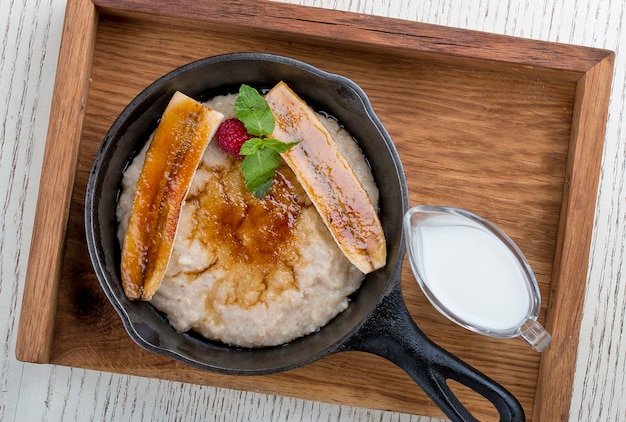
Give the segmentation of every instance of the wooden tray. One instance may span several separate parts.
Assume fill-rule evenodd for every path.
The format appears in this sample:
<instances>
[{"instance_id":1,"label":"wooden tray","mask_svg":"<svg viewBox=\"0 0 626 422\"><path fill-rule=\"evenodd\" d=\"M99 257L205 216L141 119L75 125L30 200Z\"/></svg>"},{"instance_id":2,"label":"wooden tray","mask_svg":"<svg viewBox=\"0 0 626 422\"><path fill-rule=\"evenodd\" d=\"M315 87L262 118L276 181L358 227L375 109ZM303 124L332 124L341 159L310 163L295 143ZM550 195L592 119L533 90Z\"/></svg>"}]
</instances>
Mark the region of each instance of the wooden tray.
<instances>
[{"instance_id":1,"label":"wooden tray","mask_svg":"<svg viewBox=\"0 0 626 422\"><path fill-rule=\"evenodd\" d=\"M554 336L552 346L540 356L517 340L494 340L465 331L442 318L422 296L406 263L402 281L408 307L419 326L437 343L501 383L520 399L530 420L564 420L568 417L605 125L614 56L608 51L514 38L363 15L260 1L223 0L219 2L128 0L69 0L64 28L17 343L17 356L20 360L110 371L432 416L443 415L405 373L380 358L362 353L341 353L288 373L257 377L232 377L198 371L140 349L128 338L116 313L106 300L93 273L85 247L83 224L83 200L92 160L107 129L124 106L150 82L174 68L198 58L233 51L265 51L295 57L329 71L346 75L363 87L398 147L409 181L411 204L436 204L463 207L494 221L520 245L537 274L543 299L540 319ZM480 420L494 419L494 409L481 398L459 387L462 400Z\"/></svg>"}]
</instances>

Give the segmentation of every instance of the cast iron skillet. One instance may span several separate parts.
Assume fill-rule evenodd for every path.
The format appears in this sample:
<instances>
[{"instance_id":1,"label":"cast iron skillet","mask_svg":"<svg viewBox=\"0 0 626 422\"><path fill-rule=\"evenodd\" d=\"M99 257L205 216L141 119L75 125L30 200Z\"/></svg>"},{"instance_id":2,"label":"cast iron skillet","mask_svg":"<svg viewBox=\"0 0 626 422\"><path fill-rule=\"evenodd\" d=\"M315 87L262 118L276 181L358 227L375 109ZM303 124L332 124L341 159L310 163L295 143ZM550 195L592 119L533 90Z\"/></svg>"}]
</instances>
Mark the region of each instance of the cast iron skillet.
<instances>
[{"instance_id":1,"label":"cast iron skillet","mask_svg":"<svg viewBox=\"0 0 626 422\"><path fill-rule=\"evenodd\" d=\"M89 253L97 276L105 293L119 314L131 338L145 349L180 361L197 368L233 375L259 375L289 370L312 362L330 354L345 351L364 351L384 357L405 370L451 420L475 420L446 384L447 379L456 380L481 394L495 405L503 421L524 421L524 412L518 401L501 386L431 342L415 324L403 301L400 279L405 250L401 219L408 206L408 189L399 156L390 137L375 114L367 97L355 83L339 75L330 74L291 58L259 53L235 53L206 58L174 70L149 86L130 103L110 128L96 157L88 184L85 207L85 224ZM155 127L172 94L177 90L201 101L226 92L236 92L242 83L262 88L272 86L282 79L309 104L338 118L357 139L372 168L380 193L380 215L387 242L388 258L386 267L368 275L346 310L317 332L281 346L252 349L231 347L177 331L149 303L129 300L124 295L119 275L120 249L116 237L117 224L115 214L122 173L130 158L139 150Z\"/></svg>"}]
</instances>

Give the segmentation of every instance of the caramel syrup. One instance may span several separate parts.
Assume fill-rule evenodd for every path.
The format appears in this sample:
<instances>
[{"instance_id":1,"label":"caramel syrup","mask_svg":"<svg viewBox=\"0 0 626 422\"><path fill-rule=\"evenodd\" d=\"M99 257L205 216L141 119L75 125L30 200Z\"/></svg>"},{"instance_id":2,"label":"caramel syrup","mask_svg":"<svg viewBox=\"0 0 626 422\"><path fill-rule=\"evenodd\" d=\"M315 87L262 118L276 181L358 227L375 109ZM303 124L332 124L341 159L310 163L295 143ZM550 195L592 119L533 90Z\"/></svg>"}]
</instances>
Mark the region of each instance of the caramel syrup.
<instances>
[{"instance_id":1,"label":"caramel syrup","mask_svg":"<svg viewBox=\"0 0 626 422\"><path fill-rule=\"evenodd\" d=\"M279 167L272 187L266 196L260 201L247 190L238 161L232 160L228 166L212 168L201 167L211 175L201 192L187 197L187 206L193 206L193 237L214 253L217 259L211 270L220 272L220 280L208 294L205 305L209 311L217 301L227 305L235 304L247 308L261 302L268 302L287 289L298 289L293 269L299 259L295 244L299 241L295 228L302 211L311 204L292 171L284 164Z\"/></svg>"}]
</instances>

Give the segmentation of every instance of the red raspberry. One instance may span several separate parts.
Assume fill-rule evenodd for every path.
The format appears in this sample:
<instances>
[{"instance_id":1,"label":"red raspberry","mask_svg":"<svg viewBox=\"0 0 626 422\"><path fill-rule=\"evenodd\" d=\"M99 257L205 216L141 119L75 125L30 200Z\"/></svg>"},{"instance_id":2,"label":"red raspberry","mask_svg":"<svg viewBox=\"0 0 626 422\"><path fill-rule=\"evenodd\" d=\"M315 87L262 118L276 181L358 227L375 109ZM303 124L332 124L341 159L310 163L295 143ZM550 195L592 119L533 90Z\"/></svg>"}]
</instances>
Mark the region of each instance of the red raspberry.
<instances>
[{"instance_id":1,"label":"red raspberry","mask_svg":"<svg viewBox=\"0 0 626 422\"><path fill-rule=\"evenodd\" d=\"M225 151L240 158L244 157L239 154L241 147L245 142L254 137L248 133L243 122L235 118L225 120L221 123L216 132L217 143Z\"/></svg>"}]
</instances>

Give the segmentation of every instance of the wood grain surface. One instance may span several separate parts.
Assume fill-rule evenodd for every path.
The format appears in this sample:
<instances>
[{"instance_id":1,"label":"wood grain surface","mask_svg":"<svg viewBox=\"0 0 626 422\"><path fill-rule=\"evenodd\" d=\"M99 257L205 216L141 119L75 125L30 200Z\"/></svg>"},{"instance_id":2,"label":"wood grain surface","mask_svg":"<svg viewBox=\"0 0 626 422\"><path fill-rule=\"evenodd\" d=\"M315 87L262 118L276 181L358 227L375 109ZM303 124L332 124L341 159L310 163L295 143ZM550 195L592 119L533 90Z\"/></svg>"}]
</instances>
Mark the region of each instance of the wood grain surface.
<instances>
[{"instance_id":1,"label":"wood grain surface","mask_svg":"<svg viewBox=\"0 0 626 422\"><path fill-rule=\"evenodd\" d=\"M0 411L1 420L30 420L29 416L37 420L45 419L64 420L147 418L164 420L176 415L185 420L191 420L209 415L235 420L247 419L268 420L428 420L423 418L343 406L329 405L220 388L216 389L184 384L174 383L45 365L23 365L11 358L11 344L15 339L14 320L20 301L20 288L11 286L7 281L14 278L17 283L24 278L25 258L28 249L29 225L22 226L22 221L28 221L28 204L34 204L34 193L28 181L32 179L30 167L37 167L37 160L43 160L43 154L34 147L36 140L43 141L43 135L36 136L37 126L33 129L27 123L29 118L34 121L46 121L45 113L36 114L30 107L39 103L39 86L45 85L50 78L50 68L56 66L53 59L29 54L29 60L40 61L43 69L36 70L36 63L11 60L9 53L14 50L20 52L19 44L33 48L55 42L41 36L53 30L49 26L39 27L41 32L33 32L29 39L10 22L27 22L34 17L16 6L11 9L10 17L0 14L1 19L6 19L8 36L3 43L2 70L2 83L9 101L9 107L4 114L2 157L2 174L10 177L3 177L2 192L6 197L2 223L2 270L0 299L10 313L6 327L6 348L9 357L3 361L2 397ZM502 133L502 128L493 122L478 122L471 118L499 108L505 101L520 95L518 90L507 91L508 98L495 96L485 103L485 109L471 110L462 118L446 118L438 120L441 110L458 114L470 103L469 99L484 99L491 91L480 92L485 83L482 79L507 75L500 63L490 71L488 66L469 66L463 75L470 78L477 93L463 84L458 73L459 60L437 62L432 55L427 55L429 66L422 64L416 69L422 71L425 65L439 88L443 92L443 86L453 87L460 92L456 101L438 98L437 88L427 93L426 97L440 99L441 109L431 111L426 105L409 101L408 105L423 113L423 119L429 123L434 120L433 133L427 133L429 137L419 137L420 153L411 153L415 136L412 130L402 129L414 125L416 120L397 121L389 117L382 120L398 134L392 133L394 140L400 136L399 147L405 165L416 171L406 171L412 177L418 177L422 180L432 177L435 169L444 169L452 176L442 176L426 188L417 182L411 183L412 203L422 202L422 198L435 200L444 199L456 200L492 218L516 236L536 235L542 231L540 227L520 227L519 218L510 214L511 205L518 200L512 192L524 183L506 183L488 176L482 177L482 170L469 171L459 164L463 160L470 160L476 169L488 169L492 176L506 174L505 179L517 180L520 176L533 182L529 184L540 192L538 202L525 205L520 210L520 214L530 212L526 218L549 217L563 204L563 208L555 212L567 215L581 213L578 218L588 218L588 203L595 200L586 195L585 190L561 197L555 205L547 192L561 184L567 186L571 183L595 184L595 180L577 181L568 177L571 168L576 166L564 156L567 151L575 150L580 146L576 139L583 140L588 136L574 133L573 142L557 150L545 149L546 161L540 164L531 162L513 165L510 173L489 162L492 158L501 157L502 151L492 151L493 144L475 141L475 135L486 130L495 135ZM549 358L553 362L569 365L577 355L579 370L573 375L574 380L571 406L561 406L558 421L568 416L573 420L617 420L626 416L623 399L623 377L624 359L623 354L608 352L612 349L618 351L625 341L623 336L624 286L618 282L624 262L624 170L623 102L624 98L624 67L618 59L613 89L614 94L609 121L607 143L604 149L603 171L600 175L599 207L595 217L595 233L591 246L591 266L588 278L585 271L554 276L575 280L575 288L570 291L569 285L561 284L562 292L551 292L548 285L546 296L560 295L572 295L578 298L583 292L587 298L584 313L582 307L571 310L565 309L555 310L550 302L549 319L566 321L571 315L574 321L582 317L579 342L577 325L573 324L575 333L569 333L568 349L564 360L554 354ZM327 2L324 7L343 8L370 14L387 14L410 19L414 16L421 16L425 21L479 29L489 29L513 35L579 43L614 49L619 46L621 20L623 5L616 2L606 2L601 5L581 5L567 7L563 4L547 4L542 8L529 4L525 6L487 2L463 12L439 8L433 3L426 2L420 5L401 3L382 4L371 2L346 3L340 2ZM548 78L548 72L540 73L536 80L531 77L535 71L524 67L522 76L499 82L510 87L533 87L523 94L542 95L545 91L537 86L547 82L549 94L541 98L554 106L560 104L564 108L558 112L554 109L544 113L538 113L544 124L540 129L532 128L531 133L538 136L547 136L548 132L560 140L565 130L556 123L565 115L573 116L574 125L583 133L596 133L603 130L594 120L589 126L575 124L579 120L584 122L593 100L584 98L579 102L571 100L576 96L573 90L576 71L564 79ZM69 297L62 298L58 306L72 306L68 311L87 328L101 327L93 331L94 337L112 342L110 346L115 353L124 353L113 346L116 340L115 328L101 326L101 318L108 318L108 304L91 291L94 283L87 272L79 274L77 285L67 289L61 284L62 292L69 292ZM552 264L550 259L545 264L547 250L557 251L556 256L565 256L570 260L585 259L585 248L570 250L571 256L563 249L562 243L568 244L567 236L578 236L575 230L571 232L564 231L556 242L556 230L546 236L553 239L553 244L544 239L537 243L535 239L518 240L522 247L536 252L529 253L546 285L545 278L549 276ZM105 105L105 110L93 112L92 117L98 119L115 115L117 107L134 94L141 81L132 77L128 81L116 80L114 89L104 88L97 98L108 101L106 94L122 96L122 100L110 109ZM426 315L422 325L422 308L429 306L419 295L412 283L407 283L408 272L405 267L405 291L413 291L414 297L408 296L412 312L422 327L432 325L434 331L438 331L438 324L444 323L446 330L454 330L444 321L439 321L432 315ZM456 135L457 143L466 147L468 141L476 151L458 158L453 146L448 146L441 157L421 153L443 144L439 137L442 131ZM215 51L217 47L204 45L205 38L200 37L190 49L182 51L162 68L157 65L156 76L168 66L175 66L184 60ZM476 350L486 347L491 351L502 347L502 342L491 343L468 335L466 344L459 346L462 352L481 365L483 359ZM370 82L365 90L377 93L371 96L382 118L403 107L399 104L385 104L385 96L379 90L379 84ZM586 77L578 83L579 90L586 84L607 83L607 79L596 76L607 72L608 62L602 61L600 68L584 70ZM348 55L347 62L338 65L338 70L355 74L354 79L370 79L371 75L362 71L357 58ZM367 361L368 357L359 355L347 355L345 361L320 362L324 371L348 370L355 358ZM59 34L61 13L50 3L37 10L38 18L48 22L57 22L56 27ZM85 340L78 350L67 352L85 356L99 357L104 362L115 358L103 358L98 354L90 340ZM356 393L358 406L377 407L375 398L370 402L371 390ZM173 34L171 39L164 38L166 44L180 38L186 29L172 24L172 28L162 28L162 34ZM467 179L472 176L482 188L468 191L452 185ZM528 129L514 121L507 128L513 128L513 134L505 133L504 139L522 139L517 130ZM163 376L167 378L180 377L179 369L165 362ZM303 49L293 53L311 61L319 57L311 50ZM529 165L540 173L550 168L550 181L531 173L529 169L518 169ZM411 55L399 54L401 66L409 76L413 70L407 70ZM374 62L377 66L387 58L384 51L375 51ZM486 192L492 192L497 189L498 194L482 203L478 198ZM446 333L435 332L431 337L439 336L442 344L447 341L454 343L459 339L446 339ZM576 26L589 21L596 22L583 31L573 31ZM84 262L64 263L64 273L68 267L80 269ZM350 383L340 378L332 387L340 389ZM114 371L119 362L115 362L110 366L98 363L101 369ZM30 80L34 85L21 85L20 77L14 75L26 75L25 80ZM79 244L72 246L68 240L67 249L76 248L74 253L78 257ZM495 361L506 360L506 356L493 353ZM534 207L541 208L546 204L548 209L538 213L533 213ZM225 383L228 388L249 388L251 387ZM362 53L362 49L352 46L348 48L344 50ZM101 127L89 129L86 122L84 134L89 130L94 130L94 136ZM311 395L325 393L323 386L317 391L311 391ZM287 43L286 50L297 47L297 43ZM90 391L106 391L105 395L89 394ZM116 32L115 26L119 21L111 20L112 32ZM587 243L591 239L589 231L582 240ZM26 404L41 398L38 406ZM79 166L76 181L80 184L81 170ZM396 391L392 387L389 395L396 399ZM564 399L569 401L570 395L566 397L552 396L557 400ZM388 369L385 362L371 363L381 365L384 370ZM309 375L295 375L299 382ZM382 63L380 70L389 69L390 65ZM531 142L527 147L531 151L537 142ZM444 167L451 159L457 165ZM146 374L144 367L133 373ZM542 389L547 385L540 378L539 385ZM69 401L60 401L59 397L71 397ZM524 157L526 151L522 149L517 156ZM252 387L253 391L267 391L262 388ZM5 77L7 68L12 76L10 79ZM527 353L520 344L519 353ZM315 374L311 374L311 380L318 381ZM21 385L19 390L7 386ZM17 239L15 245L6 239ZM593 160L586 163L594 168ZM82 147L79 156L85 157ZM57 331L66 328L62 323ZM583 257L575 255L583 250ZM42 384L35 380L48 380ZM425 79L417 82L426 85ZM306 4L318 4L312 0ZM271 45L271 49L283 47ZM364 86L368 83L356 80ZM18 139L31 140L22 143ZM591 152L597 157L599 151ZM148 57L155 52L146 52ZM547 382L550 377L544 372ZM22 396L22 400L11 399ZM269 36L260 40L273 39ZM53 351L54 359L59 356ZM522 189L522 195L529 193ZM42 357L47 354L43 348ZM323 68L321 61L316 64ZM40 107L46 108L45 101ZM182 376L184 381L192 381ZM73 226L70 219L70 232ZM578 343L582 346L576 351ZM21 224L14 225L15 220ZM600 91L605 88L599 85ZM475 198L467 199L475 194ZM406 392L400 391L400 396Z\"/></svg>"}]
</instances>

